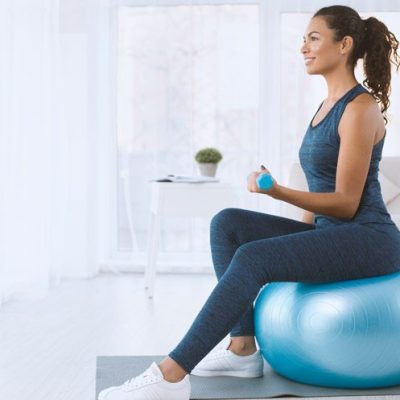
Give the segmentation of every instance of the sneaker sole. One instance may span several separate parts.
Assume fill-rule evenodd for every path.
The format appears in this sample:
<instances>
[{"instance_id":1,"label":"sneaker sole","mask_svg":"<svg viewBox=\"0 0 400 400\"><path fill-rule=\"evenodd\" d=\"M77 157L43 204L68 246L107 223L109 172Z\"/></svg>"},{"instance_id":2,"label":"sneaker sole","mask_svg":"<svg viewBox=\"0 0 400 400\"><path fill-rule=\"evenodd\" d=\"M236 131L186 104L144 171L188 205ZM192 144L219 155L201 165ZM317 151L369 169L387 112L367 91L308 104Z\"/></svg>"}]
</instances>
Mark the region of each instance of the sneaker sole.
<instances>
[{"instance_id":1,"label":"sneaker sole","mask_svg":"<svg viewBox=\"0 0 400 400\"><path fill-rule=\"evenodd\" d=\"M194 371L190 373L195 376L206 377L225 376L229 376L247 378L258 378L264 376L263 372L259 373L250 372L242 371L236 371L230 370L220 371L198 370Z\"/></svg>"}]
</instances>

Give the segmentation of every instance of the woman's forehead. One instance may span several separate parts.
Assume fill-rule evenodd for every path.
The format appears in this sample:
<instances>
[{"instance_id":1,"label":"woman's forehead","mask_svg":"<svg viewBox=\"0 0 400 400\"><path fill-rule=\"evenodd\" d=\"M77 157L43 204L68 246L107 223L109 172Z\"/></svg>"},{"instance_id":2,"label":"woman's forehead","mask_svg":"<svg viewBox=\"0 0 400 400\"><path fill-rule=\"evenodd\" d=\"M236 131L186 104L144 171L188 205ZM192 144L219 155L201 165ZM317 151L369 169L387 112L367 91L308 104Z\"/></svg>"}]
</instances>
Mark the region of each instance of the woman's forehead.
<instances>
[{"instance_id":1,"label":"woman's forehead","mask_svg":"<svg viewBox=\"0 0 400 400\"><path fill-rule=\"evenodd\" d=\"M311 34L312 33L317 33L322 34L326 33L330 31L324 18L320 17L313 17L309 22L307 28L306 26L305 36L307 36Z\"/></svg>"}]
</instances>

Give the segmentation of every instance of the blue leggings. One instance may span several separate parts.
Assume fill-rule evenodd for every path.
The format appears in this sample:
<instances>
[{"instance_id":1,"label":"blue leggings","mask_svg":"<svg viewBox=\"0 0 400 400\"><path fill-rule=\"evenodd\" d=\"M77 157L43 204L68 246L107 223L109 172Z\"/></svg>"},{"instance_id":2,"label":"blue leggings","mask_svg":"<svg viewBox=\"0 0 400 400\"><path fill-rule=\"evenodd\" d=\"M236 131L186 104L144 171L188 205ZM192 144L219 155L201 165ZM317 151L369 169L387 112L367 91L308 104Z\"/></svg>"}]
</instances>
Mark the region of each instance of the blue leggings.
<instances>
[{"instance_id":1,"label":"blue leggings","mask_svg":"<svg viewBox=\"0 0 400 400\"><path fill-rule=\"evenodd\" d=\"M232 336L254 336L253 304L261 288L267 283L277 281L288 281L314 283L323 283L371 277L400 271L400 234L395 226L380 231L369 226L351 222L326 228L320 228L316 225L267 214L246 210L230 208L221 211L211 220L210 235L212 258L218 282L190 328L178 345L168 356L175 360L188 374L230 331Z\"/></svg>"}]
</instances>

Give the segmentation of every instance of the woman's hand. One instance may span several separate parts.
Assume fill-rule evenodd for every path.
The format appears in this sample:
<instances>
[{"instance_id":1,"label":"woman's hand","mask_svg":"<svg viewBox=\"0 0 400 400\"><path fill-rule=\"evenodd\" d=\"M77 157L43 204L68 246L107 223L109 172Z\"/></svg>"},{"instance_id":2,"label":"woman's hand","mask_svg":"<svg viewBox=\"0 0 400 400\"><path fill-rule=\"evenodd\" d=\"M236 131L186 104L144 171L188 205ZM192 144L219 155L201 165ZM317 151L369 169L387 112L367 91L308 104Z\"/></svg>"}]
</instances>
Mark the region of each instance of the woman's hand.
<instances>
[{"instance_id":1,"label":"woman's hand","mask_svg":"<svg viewBox=\"0 0 400 400\"><path fill-rule=\"evenodd\" d=\"M273 183L270 189L267 190L263 190L258 187L256 180L258 176L264 173L267 173L271 175L270 171L264 166L262 164L261 167L259 171L255 171L249 174L247 180L247 188L250 192L255 193L260 193L270 195L272 198L276 194L278 185L274 178L272 176Z\"/></svg>"}]
</instances>

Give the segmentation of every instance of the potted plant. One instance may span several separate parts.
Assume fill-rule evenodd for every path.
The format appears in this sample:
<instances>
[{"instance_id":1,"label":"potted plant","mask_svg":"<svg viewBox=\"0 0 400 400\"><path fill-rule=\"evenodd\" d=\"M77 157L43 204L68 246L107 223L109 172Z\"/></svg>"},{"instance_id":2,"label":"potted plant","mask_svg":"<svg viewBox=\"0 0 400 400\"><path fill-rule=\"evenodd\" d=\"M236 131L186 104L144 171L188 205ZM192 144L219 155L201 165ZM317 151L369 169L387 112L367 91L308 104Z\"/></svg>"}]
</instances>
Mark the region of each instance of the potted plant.
<instances>
[{"instance_id":1,"label":"potted plant","mask_svg":"<svg viewBox=\"0 0 400 400\"><path fill-rule=\"evenodd\" d=\"M195 159L198 163L201 175L206 176L215 177L218 163L222 160L223 156L216 148L208 147L209 148L204 148L198 151L195 156Z\"/></svg>"}]
</instances>

